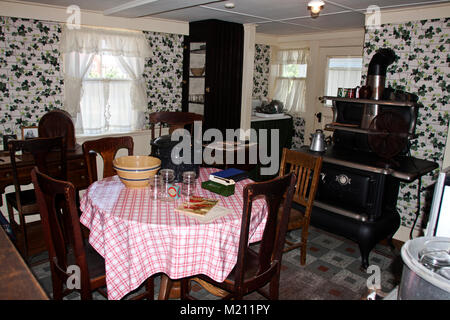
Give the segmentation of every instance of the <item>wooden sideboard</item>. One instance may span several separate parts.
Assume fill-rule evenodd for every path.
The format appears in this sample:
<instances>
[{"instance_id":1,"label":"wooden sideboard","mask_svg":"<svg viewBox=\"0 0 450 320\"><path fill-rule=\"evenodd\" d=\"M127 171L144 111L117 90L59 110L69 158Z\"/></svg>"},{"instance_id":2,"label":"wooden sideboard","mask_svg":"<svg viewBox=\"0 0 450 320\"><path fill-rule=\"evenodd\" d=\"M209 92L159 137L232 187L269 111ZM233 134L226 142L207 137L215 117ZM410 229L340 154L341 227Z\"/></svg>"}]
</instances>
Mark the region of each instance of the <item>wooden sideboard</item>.
<instances>
[{"instance_id":1,"label":"wooden sideboard","mask_svg":"<svg viewBox=\"0 0 450 320\"><path fill-rule=\"evenodd\" d=\"M82 149L80 145L76 145L75 150L67 152L67 159L68 163L67 167L68 171L68 180L73 183L77 190L86 189L89 185L88 173L87 168L83 154ZM9 157L9 153L6 151L0 152L0 194L4 194L6 187L13 184L12 168ZM26 184L31 183L31 178L30 174L33 167L34 167L34 163L30 156L26 155L21 155L17 157L17 163L19 175L19 179L22 184ZM0 205L2 205L2 198L0 198ZM49 165L50 171L51 169L51 165ZM49 160L50 164L53 161Z\"/></svg>"}]
</instances>

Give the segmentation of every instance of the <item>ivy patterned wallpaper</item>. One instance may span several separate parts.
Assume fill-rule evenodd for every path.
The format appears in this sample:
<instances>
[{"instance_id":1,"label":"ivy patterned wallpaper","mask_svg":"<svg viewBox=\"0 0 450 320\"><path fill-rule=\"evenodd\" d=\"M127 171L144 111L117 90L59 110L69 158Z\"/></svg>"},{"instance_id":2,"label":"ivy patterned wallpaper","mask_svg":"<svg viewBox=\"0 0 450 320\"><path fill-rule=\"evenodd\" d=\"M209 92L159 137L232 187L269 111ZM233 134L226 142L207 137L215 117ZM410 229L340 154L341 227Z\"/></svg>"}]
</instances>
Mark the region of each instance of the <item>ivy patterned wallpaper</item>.
<instances>
[{"instance_id":1,"label":"ivy patterned wallpaper","mask_svg":"<svg viewBox=\"0 0 450 320\"><path fill-rule=\"evenodd\" d=\"M254 68L253 87L253 93L252 95L253 99L267 98L268 94L269 80L270 67L270 63L271 49L269 45L256 44L255 47Z\"/></svg>"},{"instance_id":2,"label":"ivy patterned wallpaper","mask_svg":"<svg viewBox=\"0 0 450 320\"><path fill-rule=\"evenodd\" d=\"M147 80L147 89L148 103L147 124L148 122L148 116L151 112L160 111L181 111L182 83L183 61L183 42L184 38L182 35L148 32L144 32L148 40L153 52L153 56L147 60L145 70L144 76Z\"/></svg>"},{"instance_id":3,"label":"ivy patterned wallpaper","mask_svg":"<svg viewBox=\"0 0 450 320\"><path fill-rule=\"evenodd\" d=\"M398 24L386 24L375 30L365 32L364 57L365 70L362 83L364 83L368 65L376 50L383 47L391 47L395 52L397 57L395 62L388 67L386 78L386 87L389 85L395 88L417 94L423 106L419 111L416 131L417 139L412 140L411 155L415 157L438 162L441 169L445 147L450 116L449 94L450 88L450 53L449 48L450 18L415 21ZM400 212L402 226L411 227L415 219L417 210L417 196L418 180L413 183L407 184L402 183L397 206ZM421 211L416 227L420 227L423 218L431 205L431 194L432 188L426 188L434 183L439 169L422 178L421 197L420 195Z\"/></svg>"},{"instance_id":4,"label":"ivy patterned wallpaper","mask_svg":"<svg viewBox=\"0 0 450 320\"><path fill-rule=\"evenodd\" d=\"M64 89L62 63L59 51L59 38L61 31L59 23L18 18L0 17L0 135L14 133L20 135L20 127L37 125L42 115L53 108L62 108ZM182 50L183 36L163 33L144 32L154 52L152 57L147 59L144 77L148 80L147 90L148 96L148 114L158 110L181 110Z\"/></svg>"},{"instance_id":5,"label":"ivy patterned wallpaper","mask_svg":"<svg viewBox=\"0 0 450 320\"><path fill-rule=\"evenodd\" d=\"M296 116L293 117L294 135L292 141L292 148L295 149L299 149L306 143L310 143L310 139L305 141L305 122L304 118Z\"/></svg>"},{"instance_id":6,"label":"ivy patterned wallpaper","mask_svg":"<svg viewBox=\"0 0 450 320\"><path fill-rule=\"evenodd\" d=\"M20 135L20 127L36 125L43 114L54 108L61 108L63 99L63 78L58 50L59 36L61 29L57 23L43 22L34 20L0 17L0 131L7 134L14 133Z\"/></svg>"}]
</instances>

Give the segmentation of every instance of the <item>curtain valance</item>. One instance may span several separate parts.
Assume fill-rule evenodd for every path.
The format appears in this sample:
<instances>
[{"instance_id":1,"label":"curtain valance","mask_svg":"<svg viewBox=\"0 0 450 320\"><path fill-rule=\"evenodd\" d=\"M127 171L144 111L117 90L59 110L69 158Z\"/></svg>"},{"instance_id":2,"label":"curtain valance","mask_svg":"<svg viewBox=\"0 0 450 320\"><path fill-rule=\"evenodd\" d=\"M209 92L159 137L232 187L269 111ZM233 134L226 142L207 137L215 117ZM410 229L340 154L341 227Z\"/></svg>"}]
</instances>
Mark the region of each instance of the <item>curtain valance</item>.
<instances>
[{"instance_id":1,"label":"curtain valance","mask_svg":"<svg viewBox=\"0 0 450 320\"><path fill-rule=\"evenodd\" d=\"M281 50L277 52L276 58L274 62L274 64L281 64L279 65L288 64L307 64L309 61L309 49L291 49L287 50Z\"/></svg>"},{"instance_id":2,"label":"curtain valance","mask_svg":"<svg viewBox=\"0 0 450 320\"><path fill-rule=\"evenodd\" d=\"M60 45L60 50L62 54L74 52L89 54L104 54L117 56L146 58L151 56L151 49L145 36L142 32L136 31L118 30L114 30L98 28L82 27L79 29L70 29L65 25L61 34Z\"/></svg>"}]
</instances>

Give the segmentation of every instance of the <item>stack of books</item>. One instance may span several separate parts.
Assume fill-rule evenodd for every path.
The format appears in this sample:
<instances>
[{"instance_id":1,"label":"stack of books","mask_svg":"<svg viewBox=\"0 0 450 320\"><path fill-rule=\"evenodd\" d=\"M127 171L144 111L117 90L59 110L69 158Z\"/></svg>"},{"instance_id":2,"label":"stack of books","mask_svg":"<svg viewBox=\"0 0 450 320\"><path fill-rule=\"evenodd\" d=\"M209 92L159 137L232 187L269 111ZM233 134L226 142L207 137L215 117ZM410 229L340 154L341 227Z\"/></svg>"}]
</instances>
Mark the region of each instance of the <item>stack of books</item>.
<instances>
[{"instance_id":1,"label":"stack of books","mask_svg":"<svg viewBox=\"0 0 450 320\"><path fill-rule=\"evenodd\" d=\"M230 168L224 170L212 173L209 177L209 180L202 183L202 188L203 188L221 195L226 196L234 195L235 183L248 177L248 172L234 168Z\"/></svg>"}]
</instances>

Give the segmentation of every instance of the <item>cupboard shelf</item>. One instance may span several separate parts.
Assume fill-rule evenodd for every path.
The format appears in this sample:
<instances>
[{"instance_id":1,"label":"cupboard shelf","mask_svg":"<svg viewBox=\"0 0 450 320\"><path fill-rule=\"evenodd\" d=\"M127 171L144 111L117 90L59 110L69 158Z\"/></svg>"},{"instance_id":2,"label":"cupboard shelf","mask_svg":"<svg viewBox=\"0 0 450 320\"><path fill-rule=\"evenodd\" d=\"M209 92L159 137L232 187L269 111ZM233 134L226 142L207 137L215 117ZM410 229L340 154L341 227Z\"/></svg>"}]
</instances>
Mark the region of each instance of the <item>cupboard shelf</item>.
<instances>
[{"instance_id":1,"label":"cupboard shelf","mask_svg":"<svg viewBox=\"0 0 450 320\"><path fill-rule=\"evenodd\" d=\"M204 20L189 23L189 35L184 37L183 56L182 111L187 112L197 112L201 111L204 116L203 129L214 128L225 131L230 128L240 128L240 123L242 96L242 81L243 59L244 53L242 44L244 40L244 29L242 24L228 22L217 20ZM201 102L190 97L194 93L207 94L208 98ZM205 67L205 72L200 76L195 76L190 70L194 68ZM225 76L222 70L227 70Z\"/></svg>"},{"instance_id":2,"label":"cupboard shelf","mask_svg":"<svg viewBox=\"0 0 450 320\"><path fill-rule=\"evenodd\" d=\"M206 49L193 49L195 50L191 50L190 53L193 54L206 54Z\"/></svg>"}]
</instances>

